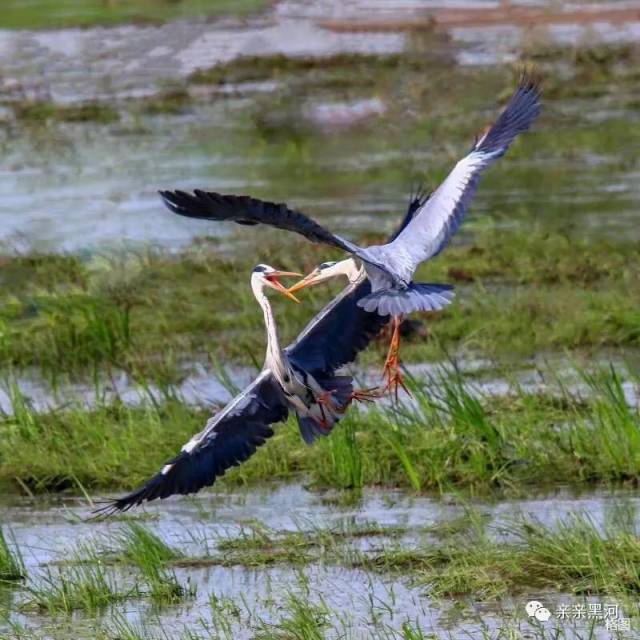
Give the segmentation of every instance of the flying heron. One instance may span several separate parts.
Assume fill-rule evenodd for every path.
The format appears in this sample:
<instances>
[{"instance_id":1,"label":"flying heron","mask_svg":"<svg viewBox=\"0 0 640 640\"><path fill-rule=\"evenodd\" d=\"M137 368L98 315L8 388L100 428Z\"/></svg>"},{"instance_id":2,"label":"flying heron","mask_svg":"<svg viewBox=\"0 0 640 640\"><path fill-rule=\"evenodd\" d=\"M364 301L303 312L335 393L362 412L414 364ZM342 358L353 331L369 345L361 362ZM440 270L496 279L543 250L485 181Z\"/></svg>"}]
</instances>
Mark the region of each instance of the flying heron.
<instances>
[{"instance_id":1,"label":"flying heron","mask_svg":"<svg viewBox=\"0 0 640 640\"><path fill-rule=\"evenodd\" d=\"M137 490L121 498L109 502L96 513L103 516L127 510L144 502L177 494L189 494L211 485L231 467L243 463L274 433L271 425L286 420L291 410L297 415L302 438L309 444L319 435L327 435L350 401L359 397L359 391L353 391L350 376L334 376L336 370L352 362L389 321L388 317L370 314L357 305L358 301L372 291L363 267L352 273L348 286L312 319L294 342L284 349L280 349L276 327L270 305L264 291L269 287L295 299L278 281L284 275L300 275L276 270L267 265L259 265L252 271L251 284L254 295L262 308L267 330L267 348L264 367L256 379L207 422L204 429L183 446L181 452L164 465L163 469ZM424 195L419 194L411 198L404 218L391 240L404 229L424 202ZM366 390L360 397L367 399ZM304 380L308 386L299 385Z\"/></svg>"},{"instance_id":2,"label":"flying heron","mask_svg":"<svg viewBox=\"0 0 640 640\"><path fill-rule=\"evenodd\" d=\"M453 295L452 287L448 285L413 282L413 275L420 264L438 255L461 224L482 172L505 153L518 134L527 130L540 113L540 90L537 83L523 73L519 84L500 116L474 143L469 153L458 162L447 177L414 214L412 219L394 239L386 244L361 247L326 229L303 213L290 209L287 205L267 202L245 196L225 195L197 190L192 195L181 191L165 191L160 193L169 208L176 213L190 217L221 221L228 220L246 225L265 224L298 233L311 240L344 250L362 262L372 290L358 301L357 305L374 315L393 316L393 332L384 370L387 376L387 388L404 386L399 366L400 323L404 315L414 311L431 311L440 309L450 302ZM318 268L289 290L293 291L351 271L355 264L347 261L327 268Z\"/></svg>"}]
</instances>

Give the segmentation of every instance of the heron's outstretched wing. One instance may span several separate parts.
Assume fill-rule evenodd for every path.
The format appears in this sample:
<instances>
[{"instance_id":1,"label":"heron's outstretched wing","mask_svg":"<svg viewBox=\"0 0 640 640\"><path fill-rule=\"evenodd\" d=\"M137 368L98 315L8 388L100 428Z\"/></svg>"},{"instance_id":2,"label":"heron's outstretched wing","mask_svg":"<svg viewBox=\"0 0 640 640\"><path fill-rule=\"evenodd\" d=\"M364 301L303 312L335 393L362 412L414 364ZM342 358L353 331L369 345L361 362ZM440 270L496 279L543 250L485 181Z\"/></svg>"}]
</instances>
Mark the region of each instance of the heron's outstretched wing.
<instances>
[{"instance_id":1,"label":"heron's outstretched wing","mask_svg":"<svg viewBox=\"0 0 640 640\"><path fill-rule=\"evenodd\" d=\"M231 221L245 225L264 224L300 234L313 242L323 243L338 248L363 259L386 272L386 266L365 253L361 248L347 240L327 230L314 220L302 213L291 209L285 203L272 203L247 196L227 195L195 189L193 194L180 191L160 191L160 194L168 208L175 213L188 217L219 221Z\"/></svg>"},{"instance_id":2,"label":"heron's outstretched wing","mask_svg":"<svg viewBox=\"0 0 640 640\"><path fill-rule=\"evenodd\" d=\"M387 242L392 242L407 226L412 220L418 210L423 206L430 196L424 189L422 186L419 186L416 192L410 196L408 206L405 215L397 229L389 238Z\"/></svg>"},{"instance_id":3,"label":"heron's outstretched wing","mask_svg":"<svg viewBox=\"0 0 640 640\"><path fill-rule=\"evenodd\" d=\"M208 421L204 429L183 446L179 454L167 462L163 469L138 489L123 497L113 500L97 511L97 515L110 515L119 511L125 511L143 502L178 494L194 493L204 487L212 485L217 477L222 476L229 468L240 464L249 458L273 433L271 425L286 419L288 411L282 391L269 370L265 370L221 411Z\"/></svg>"},{"instance_id":4,"label":"heron's outstretched wing","mask_svg":"<svg viewBox=\"0 0 640 640\"><path fill-rule=\"evenodd\" d=\"M291 209L285 203L275 203L264 201L247 196L227 195L196 189L193 194L180 191L160 191L160 194L168 208L175 213L188 217L220 221L231 221L246 225L264 224L300 234L313 242L323 243L352 253L355 246L324 228L318 223L304 214Z\"/></svg>"},{"instance_id":5,"label":"heron's outstretched wing","mask_svg":"<svg viewBox=\"0 0 640 640\"><path fill-rule=\"evenodd\" d=\"M481 172L505 153L517 135L527 130L540 112L540 88L524 74L520 83L505 109L494 124L476 142L467 156L460 160L448 176L414 215L413 219L394 241L385 248L390 254L402 257L413 270L422 262L439 253L446 245L461 223L478 182Z\"/></svg>"}]
</instances>

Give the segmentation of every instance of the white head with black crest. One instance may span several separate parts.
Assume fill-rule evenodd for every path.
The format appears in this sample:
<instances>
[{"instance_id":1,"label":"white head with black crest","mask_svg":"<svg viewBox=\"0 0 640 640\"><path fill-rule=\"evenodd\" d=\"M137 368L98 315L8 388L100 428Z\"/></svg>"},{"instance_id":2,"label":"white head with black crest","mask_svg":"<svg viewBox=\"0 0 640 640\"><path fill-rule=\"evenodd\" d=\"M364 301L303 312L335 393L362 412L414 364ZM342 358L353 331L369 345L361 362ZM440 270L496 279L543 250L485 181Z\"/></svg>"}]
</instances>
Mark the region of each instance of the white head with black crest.
<instances>
[{"instance_id":1,"label":"white head with black crest","mask_svg":"<svg viewBox=\"0 0 640 640\"><path fill-rule=\"evenodd\" d=\"M253 269L251 277L251 286L255 296L259 299L264 295L264 290L267 286L277 291L296 302L300 301L280 283L279 278L289 276L298 278L301 274L293 272L278 270L271 266L266 264L259 264Z\"/></svg>"}]
</instances>

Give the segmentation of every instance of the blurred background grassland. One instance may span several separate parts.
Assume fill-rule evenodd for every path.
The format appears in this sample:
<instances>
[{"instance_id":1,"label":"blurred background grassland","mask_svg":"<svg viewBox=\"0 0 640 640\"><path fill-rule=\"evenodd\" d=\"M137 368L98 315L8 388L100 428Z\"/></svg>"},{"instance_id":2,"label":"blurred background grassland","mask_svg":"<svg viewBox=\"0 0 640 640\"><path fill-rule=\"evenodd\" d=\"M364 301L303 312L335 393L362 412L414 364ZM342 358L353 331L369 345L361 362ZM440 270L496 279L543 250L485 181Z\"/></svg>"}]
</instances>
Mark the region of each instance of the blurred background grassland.
<instances>
[{"instance_id":1,"label":"blurred background grassland","mask_svg":"<svg viewBox=\"0 0 640 640\"><path fill-rule=\"evenodd\" d=\"M141 24L152 24L179 18L208 17L218 17L228 15L242 16L263 10L270 5L266 0L5 0L0 18L0 28L19 29L51 29L73 27L105 26L128 23Z\"/></svg>"}]
</instances>

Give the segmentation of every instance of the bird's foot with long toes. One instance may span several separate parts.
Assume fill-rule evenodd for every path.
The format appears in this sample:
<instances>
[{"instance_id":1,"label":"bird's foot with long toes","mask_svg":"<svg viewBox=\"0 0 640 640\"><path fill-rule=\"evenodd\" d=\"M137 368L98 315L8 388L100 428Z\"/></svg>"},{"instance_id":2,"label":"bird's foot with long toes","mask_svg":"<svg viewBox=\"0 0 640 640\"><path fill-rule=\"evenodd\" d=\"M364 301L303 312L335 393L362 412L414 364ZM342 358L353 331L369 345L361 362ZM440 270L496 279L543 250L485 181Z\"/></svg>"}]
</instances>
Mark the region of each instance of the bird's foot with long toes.
<instances>
[{"instance_id":1,"label":"bird's foot with long toes","mask_svg":"<svg viewBox=\"0 0 640 640\"><path fill-rule=\"evenodd\" d=\"M355 390L351 393L349 401L351 402L372 403L376 400L380 398L383 394L382 390L378 387L371 387L373 388L361 389Z\"/></svg>"},{"instance_id":2,"label":"bird's foot with long toes","mask_svg":"<svg viewBox=\"0 0 640 640\"><path fill-rule=\"evenodd\" d=\"M382 391L383 394L388 392L393 394L396 402L398 402L399 386L410 396L412 395L404 381L404 377L400 369L400 363L397 354L394 358L388 359L384 366L383 377L387 377L387 381Z\"/></svg>"},{"instance_id":3,"label":"bird's foot with long toes","mask_svg":"<svg viewBox=\"0 0 640 640\"><path fill-rule=\"evenodd\" d=\"M399 357L400 341L400 326L404 317L400 316L393 317L393 330L388 353L384 366L383 373L383 377L387 377L387 382L381 394L389 392L393 392L396 402L398 401L398 387L401 386L410 397L411 394L404 382L403 376L400 370L400 361Z\"/></svg>"},{"instance_id":4,"label":"bird's foot with long toes","mask_svg":"<svg viewBox=\"0 0 640 640\"><path fill-rule=\"evenodd\" d=\"M327 428L329 424L326 411L330 414L335 410L335 405L334 390L322 392L316 399L316 403L320 408L322 418L317 421L322 428Z\"/></svg>"}]
</instances>

